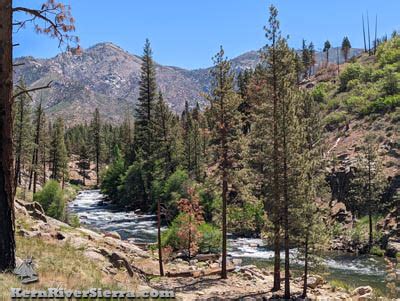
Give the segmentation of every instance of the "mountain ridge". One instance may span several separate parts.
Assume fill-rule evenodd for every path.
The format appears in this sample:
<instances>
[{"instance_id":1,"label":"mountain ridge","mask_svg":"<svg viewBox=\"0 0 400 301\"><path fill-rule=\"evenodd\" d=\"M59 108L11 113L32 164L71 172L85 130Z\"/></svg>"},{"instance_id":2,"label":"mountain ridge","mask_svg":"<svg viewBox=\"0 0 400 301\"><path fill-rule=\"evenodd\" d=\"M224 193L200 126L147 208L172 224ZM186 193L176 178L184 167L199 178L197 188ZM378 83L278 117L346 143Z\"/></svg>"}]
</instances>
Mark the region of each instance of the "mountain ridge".
<instances>
[{"instance_id":1,"label":"mountain ridge","mask_svg":"<svg viewBox=\"0 0 400 301\"><path fill-rule=\"evenodd\" d=\"M35 104L42 100L45 110L53 117L62 116L68 125L90 120L93 110L98 107L105 120L114 123L121 122L128 112L132 111L138 97L141 61L140 56L130 53L112 42L100 42L86 49L79 55L74 55L70 52L63 52L51 58L35 58L31 56L20 57L13 60L18 64L24 64L16 68L14 78L15 82L23 78L27 85L37 87L52 81L52 88L31 94ZM195 106L197 102L203 107L207 101L200 94L209 91L211 83L210 67L191 70L173 66L166 66L155 62L158 87L172 110L178 113L182 111L186 100L191 106ZM254 68L260 60L257 51L249 51L230 60L234 71L238 72L243 69ZM321 52L316 52L317 64L323 61L324 57ZM351 55L356 54L360 50L353 50Z\"/></svg>"}]
</instances>

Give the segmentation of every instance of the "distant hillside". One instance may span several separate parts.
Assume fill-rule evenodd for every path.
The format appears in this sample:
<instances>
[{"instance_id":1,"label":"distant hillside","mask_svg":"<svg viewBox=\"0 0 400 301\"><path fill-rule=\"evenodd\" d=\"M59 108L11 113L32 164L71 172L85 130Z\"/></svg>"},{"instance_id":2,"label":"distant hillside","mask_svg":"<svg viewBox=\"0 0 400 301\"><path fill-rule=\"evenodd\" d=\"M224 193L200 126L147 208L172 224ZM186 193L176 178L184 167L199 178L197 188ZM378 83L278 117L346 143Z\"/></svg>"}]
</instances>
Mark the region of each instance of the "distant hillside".
<instances>
[{"instance_id":1,"label":"distant hillside","mask_svg":"<svg viewBox=\"0 0 400 301\"><path fill-rule=\"evenodd\" d=\"M16 58L16 62L25 64L16 68L15 81L23 77L28 86L38 86L53 81L52 88L32 94L35 103L42 99L46 110L52 118L63 115L67 124L74 124L90 119L94 108L98 107L103 117L111 122L120 122L128 112L132 111L138 96L138 87L141 61L139 56L131 54L119 47L111 43L100 43L83 51L82 55L77 56L70 53L63 53L49 59L38 59L31 57ZM210 90L210 68L193 70L186 70L181 68L156 64L157 80L159 87L170 106L174 111L179 112L183 111L185 100L193 107L197 101L203 105L205 100L201 97L201 93ZM235 72L248 68L254 68L259 61L258 51L250 51L231 60ZM317 51L317 67L325 58L323 53ZM331 49L330 60L336 61L336 49ZM353 49L351 55L359 54L360 49Z\"/></svg>"}]
</instances>

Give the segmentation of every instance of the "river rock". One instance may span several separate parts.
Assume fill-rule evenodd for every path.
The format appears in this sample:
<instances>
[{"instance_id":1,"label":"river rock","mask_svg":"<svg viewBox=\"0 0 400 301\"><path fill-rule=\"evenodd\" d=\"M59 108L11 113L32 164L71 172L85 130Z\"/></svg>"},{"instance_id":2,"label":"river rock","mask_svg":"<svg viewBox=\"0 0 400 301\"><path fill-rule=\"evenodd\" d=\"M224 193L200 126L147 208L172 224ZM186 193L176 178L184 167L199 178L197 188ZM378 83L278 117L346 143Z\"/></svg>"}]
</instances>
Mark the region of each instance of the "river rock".
<instances>
[{"instance_id":1,"label":"river rock","mask_svg":"<svg viewBox=\"0 0 400 301\"><path fill-rule=\"evenodd\" d=\"M110 232L106 232L104 235L104 237L109 237L121 240L121 236L118 233L114 231Z\"/></svg>"},{"instance_id":2,"label":"river rock","mask_svg":"<svg viewBox=\"0 0 400 301\"><path fill-rule=\"evenodd\" d=\"M310 275L307 280L307 286L311 288L312 289L314 289L321 285L323 285L324 281L324 280L321 276L317 275Z\"/></svg>"},{"instance_id":3,"label":"river rock","mask_svg":"<svg viewBox=\"0 0 400 301\"><path fill-rule=\"evenodd\" d=\"M388 241L386 249L386 255L389 257L396 257L396 254L400 254L400 240L392 240L392 239Z\"/></svg>"},{"instance_id":4,"label":"river rock","mask_svg":"<svg viewBox=\"0 0 400 301\"><path fill-rule=\"evenodd\" d=\"M357 287L354 291L353 289L352 296L362 296L373 292L373 289L369 286L360 286L362 287Z\"/></svg>"},{"instance_id":5,"label":"river rock","mask_svg":"<svg viewBox=\"0 0 400 301\"><path fill-rule=\"evenodd\" d=\"M88 250L84 252L84 255L90 259L95 261L99 261L103 262L107 260L100 252L99 250L95 251L96 250Z\"/></svg>"},{"instance_id":6,"label":"river rock","mask_svg":"<svg viewBox=\"0 0 400 301\"><path fill-rule=\"evenodd\" d=\"M77 236L78 237L72 236L71 236L69 241L70 245L77 249L80 249L86 247L88 245L88 241L85 239L81 237Z\"/></svg>"},{"instance_id":7,"label":"river rock","mask_svg":"<svg viewBox=\"0 0 400 301\"><path fill-rule=\"evenodd\" d=\"M372 293L369 293L365 294L361 296L358 297L358 301L363 301L372 300L373 298L374 297Z\"/></svg>"},{"instance_id":8,"label":"river rock","mask_svg":"<svg viewBox=\"0 0 400 301\"><path fill-rule=\"evenodd\" d=\"M330 214L332 219L336 220L336 221L345 225L351 225L353 218L351 212L347 211L347 209L344 203L340 202L333 203L333 206L331 207Z\"/></svg>"},{"instance_id":9,"label":"river rock","mask_svg":"<svg viewBox=\"0 0 400 301\"><path fill-rule=\"evenodd\" d=\"M208 260L214 261L218 259L219 258L219 254L198 254L194 257L199 261L210 261Z\"/></svg>"}]
</instances>

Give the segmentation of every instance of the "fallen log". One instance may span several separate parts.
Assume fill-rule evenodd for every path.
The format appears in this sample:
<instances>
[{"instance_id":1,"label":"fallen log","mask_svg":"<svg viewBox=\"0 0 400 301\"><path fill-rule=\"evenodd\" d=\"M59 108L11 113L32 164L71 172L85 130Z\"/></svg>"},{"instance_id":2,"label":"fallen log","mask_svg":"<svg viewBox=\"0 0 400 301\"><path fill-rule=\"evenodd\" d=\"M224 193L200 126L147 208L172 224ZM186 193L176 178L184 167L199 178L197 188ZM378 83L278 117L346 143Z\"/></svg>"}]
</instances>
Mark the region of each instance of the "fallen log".
<instances>
[{"instance_id":1,"label":"fallen log","mask_svg":"<svg viewBox=\"0 0 400 301\"><path fill-rule=\"evenodd\" d=\"M210 261L208 260L214 261L218 260L220 256L219 254L199 254L195 256L194 259L197 259L199 261Z\"/></svg>"},{"instance_id":2,"label":"fallen log","mask_svg":"<svg viewBox=\"0 0 400 301\"><path fill-rule=\"evenodd\" d=\"M205 276L209 276L218 274L222 273L220 268L209 268L211 269L203 270L186 271L178 272L167 272L166 275L168 277L191 277L196 278ZM235 270L235 266L230 266L226 268L228 272L231 272Z\"/></svg>"}]
</instances>

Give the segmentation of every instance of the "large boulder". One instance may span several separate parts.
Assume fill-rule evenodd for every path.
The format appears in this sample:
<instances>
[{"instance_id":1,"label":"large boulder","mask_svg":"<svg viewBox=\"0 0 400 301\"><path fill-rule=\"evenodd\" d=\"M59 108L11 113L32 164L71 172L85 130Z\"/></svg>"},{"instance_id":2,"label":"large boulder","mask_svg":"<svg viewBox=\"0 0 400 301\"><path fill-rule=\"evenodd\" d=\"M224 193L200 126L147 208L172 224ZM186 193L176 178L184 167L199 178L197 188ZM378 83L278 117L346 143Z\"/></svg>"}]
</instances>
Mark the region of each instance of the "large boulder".
<instances>
[{"instance_id":1,"label":"large boulder","mask_svg":"<svg viewBox=\"0 0 400 301\"><path fill-rule=\"evenodd\" d=\"M330 214L332 220L340 223L344 225L345 226L351 226L353 221L353 217L350 211L347 210L346 205L342 202L336 202L336 201L331 203Z\"/></svg>"},{"instance_id":2,"label":"large boulder","mask_svg":"<svg viewBox=\"0 0 400 301\"><path fill-rule=\"evenodd\" d=\"M400 254L400 240L398 240L390 239L387 244L386 249L386 255L389 257L396 257L397 254Z\"/></svg>"},{"instance_id":3,"label":"large boulder","mask_svg":"<svg viewBox=\"0 0 400 301\"><path fill-rule=\"evenodd\" d=\"M16 208L21 208L21 207L25 208L25 209L31 217L37 220L40 220L46 223L47 223L47 218L43 209L41 205L37 202L33 202L31 203L16 199L15 201L16 205ZM23 209L19 209L19 211L24 211Z\"/></svg>"},{"instance_id":4,"label":"large boulder","mask_svg":"<svg viewBox=\"0 0 400 301\"><path fill-rule=\"evenodd\" d=\"M368 300L372 299L373 295L373 289L369 286L360 286L362 287L357 287L352 293L351 295L357 297L357 300Z\"/></svg>"},{"instance_id":5,"label":"large boulder","mask_svg":"<svg viewBox=\"0 0 400 301\"><path fill-rule=\"evenodd\" d=\"M120 234L114 231L111 232L106 232L104 235L104 237L109 237L121 240L121 236L119 235Z\"/></svg>"},{"instance_id":6,"label":"large boulder","mask_svg":"<svg viewBox=\"0 0 400 301\"><path fill-rule=\"evenodd\" d=\"M312 289L314 289L324 284L324 280L321 276L317 275L309 275L307 281L307 286Z\"/></svg>"}]
</instances>

